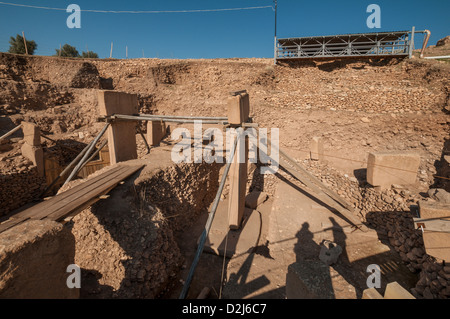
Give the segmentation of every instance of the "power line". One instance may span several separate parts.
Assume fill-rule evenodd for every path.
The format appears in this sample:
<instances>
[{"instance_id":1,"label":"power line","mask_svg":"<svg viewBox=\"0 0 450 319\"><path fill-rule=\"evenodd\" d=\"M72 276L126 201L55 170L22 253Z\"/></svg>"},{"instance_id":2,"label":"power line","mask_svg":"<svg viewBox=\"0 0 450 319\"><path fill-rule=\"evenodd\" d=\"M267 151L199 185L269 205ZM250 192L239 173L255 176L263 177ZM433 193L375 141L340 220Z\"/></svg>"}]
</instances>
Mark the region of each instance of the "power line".
<instances>
[{"instance_id":1,"label":"power line","mask_svg":"<svg viewBox=\"0 0 450 319\"><path fill-rule=\"evenodd\" d=\"M274 8L271 6L258 6L254 7L229 8L215 9L204 9L182 10L166 10L154 11L156 10L150 11L121 11L103 10L81 9L81 12L106 13L114 13L119 14L123 13L134 14L146 14L169 13L188 13L211 12L229 11L250 10L263 9L270 8ZM0 2L0 4L5 5L21 7L40 9L51 10L66 11L66 8L60 8L37 6L21 4L14 3Z\"/></svg>"}]
</instances>

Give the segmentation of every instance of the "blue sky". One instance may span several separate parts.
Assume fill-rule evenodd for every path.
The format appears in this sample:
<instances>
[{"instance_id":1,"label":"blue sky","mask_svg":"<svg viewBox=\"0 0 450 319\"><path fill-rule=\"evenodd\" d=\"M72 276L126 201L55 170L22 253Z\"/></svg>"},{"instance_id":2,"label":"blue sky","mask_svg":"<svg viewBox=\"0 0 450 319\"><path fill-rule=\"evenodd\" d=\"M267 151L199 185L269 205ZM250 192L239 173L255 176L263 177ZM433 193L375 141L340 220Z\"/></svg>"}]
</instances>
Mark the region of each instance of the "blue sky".
<instances>
[{"instance_id":1,"label":"blue sky","mask_svg":"<svg viewBox=\"0 0 450 319\"><path fill-rule=\"evenodd\" d=\"M251 10L216 12L140 14L124 14L81 12L81 29L69 29L66 25L66 20L69 14L63 11L18 7L0 4L0 51L7 51L9 47L9 37L24 31L27 39L35 40L38 45L37 55L53 55L60 44L68 43L76 47L80 53L87 48L98 53L101 58L109 57L111 42L113 42L113 58L125 58L126 46L128 46L128 58L135 58L146 57L173 58L220 58L243 57L273 57L274 13L271 8ZM432 33L430 44L450 34L450 0L419 1L415 0L351 0L331 1L278 0L278 37L290 37L404 30L410 30L414 25L417 30L429 29ZM99 0L95 1L73 0L4 0L3 2L58 8L65 8L72 3L78 4L82 10L183 10L233 8L263 6L273 5L273 0L165 0L139 1ZM366 20L369 15L366 11L367 6L373 3L381 7L381 29L369 29L366 25ZM416 43L416 47L421 45L422 35Z\"/></svg>"}]
</instances>

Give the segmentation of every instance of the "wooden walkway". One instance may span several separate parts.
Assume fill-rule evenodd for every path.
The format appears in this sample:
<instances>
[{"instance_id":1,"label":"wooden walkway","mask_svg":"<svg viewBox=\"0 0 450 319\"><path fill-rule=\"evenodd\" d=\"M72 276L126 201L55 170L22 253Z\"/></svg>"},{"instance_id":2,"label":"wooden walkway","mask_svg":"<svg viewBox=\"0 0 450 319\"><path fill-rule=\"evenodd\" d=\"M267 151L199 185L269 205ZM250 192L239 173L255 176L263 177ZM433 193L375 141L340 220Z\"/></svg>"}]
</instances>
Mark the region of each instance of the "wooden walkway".
<instances>
[{"instance_id":1,"label":"wooden walkway","mask_svg":"<svg viewBox=\"0 0 450 319\"><path fill-rule=\"evenodd\" d=\"M63 221L66 217L76 215L99 200L101 196L106 194L115 187L122 181L142 168L143 165L132 166L124 165L117 165L106 172L53 197L50 199L39 203L19 213L14 215L4 222L0 224L0 233L5 231L28 220L50 220L59 222Z\"/></svg>"}]
</instances>

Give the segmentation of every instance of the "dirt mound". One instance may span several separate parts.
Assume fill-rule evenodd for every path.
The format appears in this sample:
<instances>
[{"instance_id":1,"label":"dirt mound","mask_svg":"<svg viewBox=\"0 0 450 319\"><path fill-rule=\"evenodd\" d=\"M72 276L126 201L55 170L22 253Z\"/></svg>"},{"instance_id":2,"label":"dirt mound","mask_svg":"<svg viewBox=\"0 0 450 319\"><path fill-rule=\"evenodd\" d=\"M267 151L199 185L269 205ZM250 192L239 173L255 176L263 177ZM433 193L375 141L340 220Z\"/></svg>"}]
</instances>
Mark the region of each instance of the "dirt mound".
<instances>
[{"instance_id":1,"label":"dirt mound","mask_svg":"<svg viewBox=\"0 0 450 319\"><path fill-rule=\"evenodd\" d=\"M446 36L445 38L441 39L437 42L436 47L446 46L450 45L450 36Z\"/></svg>"}]
</instances>

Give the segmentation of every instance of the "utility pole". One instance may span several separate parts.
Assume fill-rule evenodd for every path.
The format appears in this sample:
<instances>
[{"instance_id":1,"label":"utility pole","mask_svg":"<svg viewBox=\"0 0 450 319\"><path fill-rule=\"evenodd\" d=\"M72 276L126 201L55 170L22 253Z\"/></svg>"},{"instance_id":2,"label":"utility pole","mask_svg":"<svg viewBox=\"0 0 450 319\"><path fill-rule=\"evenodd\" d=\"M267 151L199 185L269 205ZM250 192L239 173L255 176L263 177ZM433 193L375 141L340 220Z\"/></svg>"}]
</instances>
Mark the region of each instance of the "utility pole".
<instances>
[{"instance_id":1,"label":"utility pole","mask_svg":"<svg viewBox=\"0 0 450 319\"><path fill-rule=\"evenodd\" d=\"M113 46L113 42L111 42L111 47L110 54L110 58L112 58Z\"/></svg>"},{"instance_id":2,"label":"utility pole","mask_svg":"<svg viewBox=\"0 0 450 319\"><path fill-rule=\"evenodd\" d=\"M274 64L276 64L277 54L277 0L274 0L275 8L275 14L274 31Z\"/></svg>"},{"instance_id":3,"label":"utility pole","mask_svg":"<svg viewBox=\"0 0 450 319\"><path fill-rule=\"evenodd\" d=\"M24 43L26 54L27 56L28 54L28 52L26 40L24 33L24 31L22 31L22 32Z\"/></svg>"}]
</instances>

